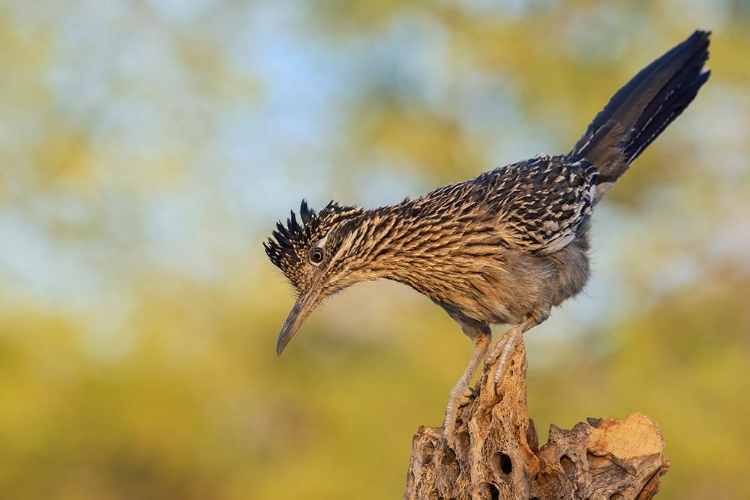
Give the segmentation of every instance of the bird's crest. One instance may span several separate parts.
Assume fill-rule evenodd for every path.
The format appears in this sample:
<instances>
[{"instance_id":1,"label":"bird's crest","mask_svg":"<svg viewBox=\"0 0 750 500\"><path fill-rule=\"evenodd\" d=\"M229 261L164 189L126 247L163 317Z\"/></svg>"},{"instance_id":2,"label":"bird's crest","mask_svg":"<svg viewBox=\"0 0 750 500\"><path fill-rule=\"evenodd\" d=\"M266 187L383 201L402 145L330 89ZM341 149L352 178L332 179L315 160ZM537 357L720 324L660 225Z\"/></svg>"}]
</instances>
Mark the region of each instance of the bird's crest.
<instances>
[{"instance_id":1,"label":"bird's crest","mask_svg":"<svg viewBox=\"0 0 750 500\"><path fill-rule=\"evenodd\" d=\"M276 225L276 229L264 244L265 251L272 263L279 268L298 290L309 275L310 268L307 258L309 250L314 244L327 235L331 228L343 220L363 212L362 208L351 206L342 206L333 200L318 213L313 209L309 207L306 200L301 201L299 213L301 221L298 221L296 214L292 210L285 226L281 220Z\"/></svg>"}]
</instances>

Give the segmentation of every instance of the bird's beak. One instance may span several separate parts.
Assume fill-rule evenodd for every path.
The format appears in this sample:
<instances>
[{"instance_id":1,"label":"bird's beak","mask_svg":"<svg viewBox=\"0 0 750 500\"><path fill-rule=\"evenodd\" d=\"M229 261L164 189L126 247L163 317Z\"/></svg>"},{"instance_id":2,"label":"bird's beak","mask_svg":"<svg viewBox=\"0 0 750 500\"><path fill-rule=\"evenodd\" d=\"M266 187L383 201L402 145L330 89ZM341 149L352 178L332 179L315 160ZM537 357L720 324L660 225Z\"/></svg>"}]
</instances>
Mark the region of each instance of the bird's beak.
<instances>
[{"instance_id":1,"label":"bird's beak","mask_svg":"<svg viewBox=\"0 0 750 500\"><path fill-rule=\"evenodd\" d=\"M302 324L314 309L317 305L320 294L320 288L313 286L308 293L300 295L281 330L277 343L276 353L280 356L284 349Z\"/></svg>"}]
</instances>

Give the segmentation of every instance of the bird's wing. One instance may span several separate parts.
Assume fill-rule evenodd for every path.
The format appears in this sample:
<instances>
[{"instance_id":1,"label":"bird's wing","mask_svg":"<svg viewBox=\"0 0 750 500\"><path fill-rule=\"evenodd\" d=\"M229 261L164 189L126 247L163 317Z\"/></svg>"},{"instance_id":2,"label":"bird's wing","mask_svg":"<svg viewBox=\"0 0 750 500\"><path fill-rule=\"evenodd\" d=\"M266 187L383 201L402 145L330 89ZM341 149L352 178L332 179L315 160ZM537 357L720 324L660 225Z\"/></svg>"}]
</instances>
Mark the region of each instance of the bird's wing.
<instances>
[{"instance_id":1,"label":"bird's wing","mask_svg":"<svg viewBox=\"0 0 750 500\"><path fill-rule=\"evenodd\" d=\"M598 179L598 170L585 160L564 156L541 156L533 159L499 168L481 175L473 181L480 187L486 188L484 204L491 206L504 231L504 238L511 244L533 253L550 254L562 249L572 241L591 213Z\"/></svg>"}]
</instances>

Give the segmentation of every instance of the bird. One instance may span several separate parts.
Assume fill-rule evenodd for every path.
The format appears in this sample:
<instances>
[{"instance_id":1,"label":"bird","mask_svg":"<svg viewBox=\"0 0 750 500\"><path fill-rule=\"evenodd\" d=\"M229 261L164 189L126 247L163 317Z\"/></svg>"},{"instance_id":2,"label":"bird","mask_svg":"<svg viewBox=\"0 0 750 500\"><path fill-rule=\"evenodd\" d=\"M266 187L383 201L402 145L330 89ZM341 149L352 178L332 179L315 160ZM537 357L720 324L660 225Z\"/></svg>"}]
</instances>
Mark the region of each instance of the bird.
<instances>
[{"instance_id":1,"label":"bird","mask_svg":"<svg viewBox=\"0 0 750 500\"><path fill-rule=\"evenodd\" d=\"M707 63L710 32L699 30L649 64L615 93L567 155L543 155L487 171L470 180L440 187L419 197L372 209L343 205L333 201L317 212L303 198L299 210L299 220L293 210L285 224L280 221L264 245L268 258L294 286L298 297L278 336L276 351L279 356L313 310L325 299L359 282L384 279L400 282L429 298L451 316L475 347L465 371L451 391L443 425L444 443L451 447L459 407L470 392L469 383L481 363L495 368L495 385L502 378L510 355L528 330L548 319L552 309L581 292L590 277L589 240L592 210L641 153L687 108L710 75ZM510 326L491 347L492 324Z\"/></svg>"}]
</instances>

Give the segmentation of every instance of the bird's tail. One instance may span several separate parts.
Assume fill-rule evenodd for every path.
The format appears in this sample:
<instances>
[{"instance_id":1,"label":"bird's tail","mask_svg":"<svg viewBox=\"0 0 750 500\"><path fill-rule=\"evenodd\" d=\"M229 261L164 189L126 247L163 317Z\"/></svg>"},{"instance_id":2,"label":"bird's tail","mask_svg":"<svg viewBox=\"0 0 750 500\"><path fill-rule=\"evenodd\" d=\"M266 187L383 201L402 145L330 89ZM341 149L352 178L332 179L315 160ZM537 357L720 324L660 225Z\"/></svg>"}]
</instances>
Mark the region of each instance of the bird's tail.
<instances>
[{"instance_id":1,"label":"bird's tail","mask_svg":"<svg viewBox=\"0 0 750 500\"><path fill-rule=\"evenodd\" d=\"M595 118L571 152L572 156L585 158L597 167L600 173L600 183L596 198L601 197L650 143L689 105L711 73L704 66L707 59L710 31L696 31L686 40L673 48L644 68L613 96L607 105Z\"/></svg>"}]
</instances>

